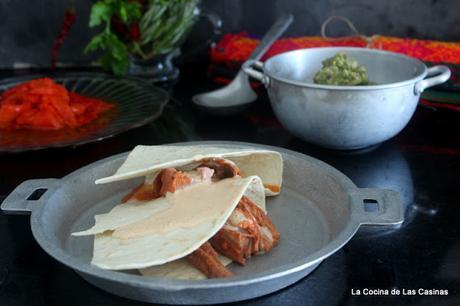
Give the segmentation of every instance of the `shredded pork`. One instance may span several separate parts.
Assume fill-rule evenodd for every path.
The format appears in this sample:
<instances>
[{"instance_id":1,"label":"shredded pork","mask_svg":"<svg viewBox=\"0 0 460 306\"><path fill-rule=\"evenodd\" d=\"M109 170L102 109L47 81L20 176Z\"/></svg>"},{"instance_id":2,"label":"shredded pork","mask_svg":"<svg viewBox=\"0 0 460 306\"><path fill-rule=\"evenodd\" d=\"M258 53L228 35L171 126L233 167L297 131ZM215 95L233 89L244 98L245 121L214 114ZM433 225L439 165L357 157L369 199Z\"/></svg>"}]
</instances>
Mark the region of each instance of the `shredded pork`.
<instances>
[{"instance_id":1,"label":"shredded pork","mask_svg":"<svg viewBox=\"0 0 460 306\"><path fill-rule=\"evenodd\" d=\"M196 250L192 253L186 257L187 261L198 270L205 274L209 278L215 278L228 277L234 275L219 261L218 254L214 249L209 242L205 242L200 248Z\"/></svg>"},{"instance_id":2,"label":"shredded pork","mask_svg":"<svg viewBox=\"0 0 460 306\"><path fill-rule=\"evenodd\" d=\"M208 158L201 161L200 167L205 167L213 169L214 171L213 179L217 181L227 178L231 178L235 176L240 175L240 171L236 164L229 160L221 158Z\"/></svg>"},{"instance_id":3,"label":"shredded pork","mask_svg":"<svg viewBox=\"0 0 460 306\"><path fill-rule=\"evenodd\" d=\"M247 197L243 196L225 224L210 240L186 257L189 263L210 278L233 276L232 274L218 259L218 252L243 266L247 259L256 254L270 251L279 242L280 234L266 213ZM218 181L240 175L240 170L233 162L220 158L203 159L197 168L189 172L184 172L171 168L166 168L159 173L152 184L143 184L134 189L131 193L123 198L123 202L133 199L142 200L149 200L163 196L168 192L172 192L198 182Z\"/></svg>"}]
</instances>

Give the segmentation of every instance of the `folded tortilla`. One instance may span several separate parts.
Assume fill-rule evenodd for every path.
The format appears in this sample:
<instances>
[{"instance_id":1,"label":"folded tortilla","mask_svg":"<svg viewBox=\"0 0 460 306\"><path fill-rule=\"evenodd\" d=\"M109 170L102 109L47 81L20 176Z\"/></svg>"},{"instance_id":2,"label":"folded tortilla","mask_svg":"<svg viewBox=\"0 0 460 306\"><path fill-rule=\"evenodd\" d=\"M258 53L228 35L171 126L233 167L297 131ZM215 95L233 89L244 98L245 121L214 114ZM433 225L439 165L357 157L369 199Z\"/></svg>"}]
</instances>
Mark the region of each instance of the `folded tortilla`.
<instances>
[{"instance_id":1,"label":"folded tortilla","mask_svg":"<svg viewBox=\"0 0 460 306\"><path fill-rule=\"evenodd\" d=\"M117 171L111 176L96 180L96 184L100 184L145 176L154 177L156 173L165 168L171 167L182 170L190 169L190 167L195 167L200 160L206 158L223 158L228 159L235 163L241 171L243 177L256 176L260 177L265 187L265 193L267 196L278 195L281 187L282 181L283 162L281 154L275 151L256 149L231 149L219 147L203 146L140 146L135 147L129 154L127 158Z\"/></svg>"},{"instance_id":2,"label":"folded tortilla","mask_svg":"<svg viewBox=\"0 0 460 306\"><path fill-rule=\"evenodd\" d=\"M188 263L186 259L180 259L161 265L153 266L141 269L138 270L143 276L152 277L156 277L173 279L192 280L203 280L208 278L207 276L197 269ZM232 260L222 255L219 255L219 260L224 266L228 266L232 261Z\"/></svg>"},{"instance_id":3,"label":"folded tortilla","mask_svg":"<svg viewBox=\"0 0 460 306\"><path fill-rule=\"evenodd\" d=\"M283 162L280 153L267 150L241 149L237 150L217 147L201 146L137 146L113 175L105 178L98 179L95 183L106 183L145 176L146 183L151 183L160 171L170 167L187 172L200 165L202 159L211 158L225 158L235 163L240 170L241 176L221 180L217 182L202 182L185 187L163 197L148 201L140 201L132 199L125 203L117 205L108 213L95 216L95 225L89 229L71 234L75 236L95 235L92 263L100 268L113 270L140 269L141 274L149 276L168 277L183 279L201 279L206 278L202 273L190 265L185 258L216 234L223 226L244 195L265 211L265 195L278 195L282 182ZM225 266L232 261L221 255L219 259Z\"/></svg>"},{"instance_id":4,"label":"folded tortilla","mask_svg":"<svg viewBox=\"0 0 460 306\"><path fill-rule=\"evenodd\" d=\"M265 200L264 189L261 179L256 176L227 178L217 182L200 183L180 189L163 197L150 201L145 202L133 201L115 206L109 213L95 216L96 223L91 229L71 234L75 236L95 235L92 264L104 269L120 270L127 269L140 269L172 262L188 255L197 249L220 230L244 195L265 211ZM164 267L159 269L151 269L160 275L172 273L169 268ZM177 263L169 265L173 268L182 265Z\"/></svg>"}]
</instances>

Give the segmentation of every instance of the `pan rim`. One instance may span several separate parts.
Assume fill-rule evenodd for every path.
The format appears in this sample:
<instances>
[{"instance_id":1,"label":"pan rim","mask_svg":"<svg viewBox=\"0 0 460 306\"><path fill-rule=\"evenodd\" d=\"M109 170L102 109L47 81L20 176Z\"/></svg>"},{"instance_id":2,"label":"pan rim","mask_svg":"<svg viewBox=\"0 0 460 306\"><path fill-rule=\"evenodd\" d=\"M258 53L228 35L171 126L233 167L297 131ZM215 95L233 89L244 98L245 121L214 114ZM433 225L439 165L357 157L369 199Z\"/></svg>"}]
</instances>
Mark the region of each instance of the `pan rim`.
<instances>
[{"instance_id":1,"label":"pan rim","mask_svg":"<svg viewBox=\"0 0 460 306\"><path fill-rule=\"evenodd\" d=\"M48 201L31 213L31 226L33 235L42 248L52 257L77 272L108 281L124 283L146 289L166 291L170 292L189 289L218 289L261 283L305 270L320 263L325 259L340 249L354 236L360 225L358 221L353 219L351 211L347 224L338 235L314 252L303 258L250 276L237 276L225 279L189 280L178 280L130 274L118 271L105 270L81 261L70 254L62 247L51 244L40 220L43 213L52 197ZM170 143L165 145L212 145L237 146L270 149L308 161L320 167L329 174L333 176L347 194L358 188L351 180L338 170L319 160L310 156L283 148L254 143L221 141L199 141L195 142ZM63 184L91 168L125 157L129 152L125 152L102 159L85 166L73 172L62 178ZM352 205L349 196L347 205Z\"/></svg>"}]
</instances>

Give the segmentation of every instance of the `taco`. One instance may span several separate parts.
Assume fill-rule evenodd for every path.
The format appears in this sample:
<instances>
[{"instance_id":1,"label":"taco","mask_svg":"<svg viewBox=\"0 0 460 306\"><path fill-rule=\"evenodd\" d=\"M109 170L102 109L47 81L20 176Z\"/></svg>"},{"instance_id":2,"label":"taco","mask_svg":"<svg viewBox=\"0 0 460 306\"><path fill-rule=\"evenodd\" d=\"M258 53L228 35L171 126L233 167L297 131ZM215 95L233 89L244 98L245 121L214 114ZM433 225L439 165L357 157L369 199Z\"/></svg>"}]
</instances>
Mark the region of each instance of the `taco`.
<instances>
[{"instance_id":1,"label":"taco","mask_svg":"<svg viewBox=\"0 0 460 306\"><path fill-rule=\"evenodd\" d=\"M73 233L74 236L95 235L92 263L100 268L117 270L132 269L140 269L143 275L195 279L232 276L231 271L225 267L232 261L244 265L249 258L257 254L269 252L279 242L280 234L266 213L265 204L265 192L276 193L268 189L259 176L255 175L245 176L239 165L243 166L247 173L254 174L259 170L253 165L249 165L249 160L257 160L254 164L263 165L259 158L269 163L281 162L281 167L274 165L282 171L282 159L275 151L244 151L210 152L191 150L188 157L169 161L164 155L158 165L137 161L138 157L148 151L158 160L158 151L147 147L142 147L142 154L135 149L112 178L99 180L105 182L142 176L146 177L145 182L123 197L122 202L106 214L95 216L95 226L85 231ZM281 184L280 173L276 174L272 171L261 171L269 183ZM148 171L140 167L149 167Z\"/></svg>"},{"instance_id":2,"label":"taco","mask_svg":"<svg viewBox=\"0 0 460 306\"><path fill-rule=\"evenodd\" d=\"M276 195L280 192L282 181L283 161L280 153L271 150L251 149L232 149L219 147L203 146L174 146L170 145L162 146L144 146L140 145L135 147L129 154L126 160L112 176L107 177L96 180L96 184L100 184L145 176L151 177L156 175L159 170L171 167L182 169L190 169L196 166L202 159L223 158L231 161L240 169L240 174L244 177L254 175L259 176L264 184L265 190L267 196Z\"/></svg>"}]
</instances>

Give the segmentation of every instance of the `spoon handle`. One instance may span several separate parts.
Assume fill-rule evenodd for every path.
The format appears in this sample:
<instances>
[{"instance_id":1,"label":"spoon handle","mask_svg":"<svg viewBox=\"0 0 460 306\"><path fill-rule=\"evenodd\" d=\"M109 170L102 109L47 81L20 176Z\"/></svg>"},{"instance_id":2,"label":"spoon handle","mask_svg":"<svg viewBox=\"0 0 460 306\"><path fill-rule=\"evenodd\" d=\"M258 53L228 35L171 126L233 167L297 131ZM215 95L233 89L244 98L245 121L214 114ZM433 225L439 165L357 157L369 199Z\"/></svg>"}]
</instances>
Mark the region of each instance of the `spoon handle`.
<instances>
[{"instance_id":1,"label":"spoon handle","mask_svg":"<svg viewBox=\"0 0 460 306\"><path fill-rule=\"evenodd\" d=\"M292 14L285 14L280 16L264 36L259 44L254 50L251 54L248 59L259 60L268 50L271 46L286 30L292 22L293 22L294 18Z\"/></svg>"}]
</instances>

